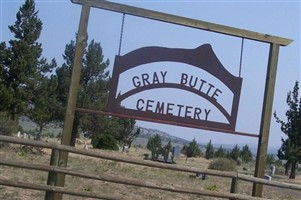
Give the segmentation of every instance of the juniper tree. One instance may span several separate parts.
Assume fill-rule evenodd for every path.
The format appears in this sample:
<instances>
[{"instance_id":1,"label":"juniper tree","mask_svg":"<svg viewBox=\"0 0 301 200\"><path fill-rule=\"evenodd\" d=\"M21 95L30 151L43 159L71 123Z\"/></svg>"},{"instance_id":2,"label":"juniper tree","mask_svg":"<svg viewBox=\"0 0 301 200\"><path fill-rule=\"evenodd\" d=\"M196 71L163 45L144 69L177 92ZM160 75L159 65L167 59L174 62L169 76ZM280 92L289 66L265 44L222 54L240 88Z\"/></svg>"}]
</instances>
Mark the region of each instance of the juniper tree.
<instances>
[{"instance_id":1,"label":"juniper tree","mask_svg":"<svg viewBox=\"0 0 301 200\"><path fill-rule=\"evenodd\" d=\"M211 140L210 140L206 147L205 157L206 159L210 159L214 157L214 151L213 144L212 146Z\"/></svg>"},{"instance_id":2,"label":"juniper tree","mask_svg":"<svg viewBox=\"0 0 301 200\"><path fill-rule=\"evenodd\" d=\"M109 64L109 60L105 60L102 51L101 44L92 40L86 48L83 60L81 77L77 100L77 107L95 109L99 110L103 109L107 101L108 92L109 76L109 72L107 68ZM70 43L66 45L65 50L63 57L65 61L62 66L55 71L58 77L58 89L57 87L58 101L60 102L61 110L60 118L63 121L65 114L65 110L67 103L68 93L70 85L71 75L75 53L75 42L71 41ZM85 116L77 112L75 115L72 132L71 145L74 145L80 129L84 130L95 129L102 131L103 129L99 127L92 127L97 125L99 121L106 122L110 121L109 117L97 116ZM106 126L101 124L100 126ZM89 128L88 126L92 126Z\"/></svg>"},{"instance_id":3,"label":"juniper tree","mask_svg":"<svg viewBox=\"0 0 301 200\"><path fill-rule=\"evenodd\" d=\"M281 120L277 115L275 110L274 115L277 123L281 124L281 130L286 136L286 138L281 138L282 144L278 151L278 155L279 159L285 160L287 161L286 170L287 171L289 166L291 166L291 172L289 178L291 179L295 179L295 173L297 164L301 162L301 98L299 95L299 83L300 82L296 81L292 92L290 91L288 92L286 102L288 106L288 110L286 112L286 121Z\"/></svg>"},{"instance_id":4,"label":"juniper tree","mask_svg":"<svg viewBox=\"0 0 301 200\"><path fill-rule=\"evenodd\" d=\"M150 150L151 151L151 155L152 159L156 159L160 153L161 152L162 144L161 138L157 133L154 137L150 137L147 144L146 148Z\"/></svg>"},{"instance_id":5,"label":"juniper tree","mask_svg":"<svg viewBox=\"0 0 301 200\"><path fill-rule=\"evenodd\" d=\"M45 59L41 59L42 49L41 44L37 42L40 36L42 28L42 21L37 17L38 12L35 9L35 4L33 0L26 0L24 4L20 8L16 15L16 20L14 24L8 27L11 32L15 37L9 41L9 46L6 47L2 42L1 47L1 58L3 58L1 65L2 70L1 85L1 99L10 100L5 103L5 110L13 117L15 117L26 112L27 104L32 97L36 78L41 72L48 70L44 68Z\"/></svg>"},{"instance_id":6,"label":"juniper tree","mask_svg":"<svg viewBox=\"0 0 301 200\"><path fill-rule=\"evenodd\" d=\"M121 118L117 120L120 125L119 136L116 138L120 145L126 145L130 148L132 143L134 140L134 139L138 137L140 133L140 129L138 128L135 129L135 127L136 121L133 119L129 119Z\"/></svg>"},{"instance_id":7,"label":"juniper tree","mask_svg":"<svg viewBox=\"0 0 301 200\"><path fill-rule=\"evenodd\" d=\"M243 146L243 147L240 153L240 156L243 162L248 163L252 161L253 159L252 153L251 150L250 150L248 145L247 145Z\"/></svg>"},{"instance_id":8,"label":"juniper tree","mask_svg":"<svg viewBox=\"0 0 301 200\"><path fill-rule=\"evenodd\" d=\"M225 158L227 156L227 152L226 149L224 149L221 145L214 154L214 157L218 157Z\"/></svg>"},{"instance_id":9,"label":"juniper tree","mask_svg":"<svg viewBox=\"0 0 301 200\"><path fill-rule=\"evenodd\" d=\"M35 8L35 4L33 0L27 0L20 8L16 15L16 20L14 24L8 27L11 32L15 37L9 41L9 46L6 46L5 42L2 42L0 46L0 55L2 72L0 76L0 87L1 103L0 110L8 113L13 118L18 119L19 114L27 116L39 127L40 131L48 124L55 119L55 114L56 100L55 96L56 80L55 76L51 76L49 75L56 66L56 63L54 59L49 63L42 56L42 45L38 42L42 29L42 23L38 16L38 12Z\"/></svg>"},{"instance_id":10,"label":"juniper tree","mask_svg":"<svg viewBox=\"0 0 301 200\"><path fill-rule=\"evenodd\" d=\"M200 150L198 145L194 137L193 141L192 141L187 145L189 146L184 146L183 148L184 154L188 157L186 158L193 157L201 156L201 150Z\"/></svg>"},{"instance_id":11,"label":"juniper tree","mask_svg":"<svg viewBox=\"0 0 301 200\"><path fill-rule=\"evenodd\" d=\"M238 145L235 145L231 151L230 152L230 158L236 161L237 161L240 155L240 149Z\"/></svg>"}]
</instances>

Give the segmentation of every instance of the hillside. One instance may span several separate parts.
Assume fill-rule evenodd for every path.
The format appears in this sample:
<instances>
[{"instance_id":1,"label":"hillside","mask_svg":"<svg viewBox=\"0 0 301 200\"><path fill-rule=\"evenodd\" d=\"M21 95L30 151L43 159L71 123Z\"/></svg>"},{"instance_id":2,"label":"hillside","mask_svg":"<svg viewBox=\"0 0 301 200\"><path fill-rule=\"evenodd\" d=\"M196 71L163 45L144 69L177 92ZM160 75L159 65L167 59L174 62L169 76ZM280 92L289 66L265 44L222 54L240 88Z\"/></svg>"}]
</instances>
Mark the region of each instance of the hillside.
<instances>
[{"instance_id":1,"label":"hillside","mask_svg":"<svg viewBox=\"0 0 301 200\"><path fill-rule=\"evenodd\" d=\"M168 143L169 139L170 140L174 146L178 146L182 147L192 141L190 141L177 137L173 136L168 133L158 130L154 129L150 129L142 127L139 127L141 131L139 137L135 139L133 145L137 145L146 146L147 142L149 138L155 136L156 134L160 135L163 145ZM20 125L22 126L24 131L28 133L32 131L35 132L36 126L36 125L27 118L22 116L19 120ZM44 132L45 135L49 135L52 134L56 136L57 134L62 132L62 128L58 126L52 125L50 125ZM229 150L233 148L235 144L228 145L224 144L213 144L215 148L217 148L221 145L225 149ZM257 144L248 144L253 155L256 155L257 148ZM272 153L272 154L276 155L279 147L273 147L269 146L268 153ZM205 150L206 144L200 144L199 142L199 146L202 151L205 152ZM246 144L237 144L241 147Z\"/></svg>"}]
</instances>

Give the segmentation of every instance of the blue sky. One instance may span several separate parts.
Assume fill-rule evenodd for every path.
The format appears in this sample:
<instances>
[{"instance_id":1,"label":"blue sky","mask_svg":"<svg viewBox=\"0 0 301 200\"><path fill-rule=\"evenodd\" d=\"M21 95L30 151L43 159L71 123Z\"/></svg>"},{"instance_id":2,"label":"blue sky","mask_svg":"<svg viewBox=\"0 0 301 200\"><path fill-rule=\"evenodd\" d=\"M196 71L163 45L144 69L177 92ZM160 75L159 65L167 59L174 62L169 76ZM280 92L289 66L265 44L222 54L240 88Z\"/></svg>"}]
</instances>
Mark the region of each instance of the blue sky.
<instances>
[{"instance_id":1,"label":"blue sky","mask_svg":"<svg viewBox=\"0 0 301 200\"><path fill-rule=\"evenodd\" d=\"M280 51L273 108L281 118L285 119L285 111L287 110L286 99L287 92L292 89L296 80L300 80L300 1L229 1L147 1L117 1L125 4L200 20L292 39L295 41L288 46L281 47ZM126 15L121 54L125 54L135 49L146 46L160 46L164 47L193 49L203 44L210 43L217 56L229 72L238 77L241 42L240 38L232 37L175 25ZM245 39L242 66L242 75L243 81L236 130L242 132L259 133L260 122L269 47L270 45ZM65 0L60 1L36 0L36 8L43 23L43 29L40 39L43 49L43 56L49 59L55 58L60 66L63 62L62 55L66 44L75 39L75 34L78 28L81 6L77 5ZM93 8L91 11L88 32L89 38L101 43L103 49L104 57L110 60L110 72L114 63L114 57L118 52L122 14ZM195 138L198 142L207 143L211 139L213 144L217 143L232 144L236 143L243 144L257 144L257 139L247 137L180 127L158 124L138 121L137 124L144 127L162 130L176 136L191 140ZM10 0L0 0L0 37L1 41L7 41L13 37L7 27L15 22L15 15L24 1ZM280 130L280 126L272 119L269 146L279 146L283 135ZM185 94L177 93L175 98L185 98Z\"/></svg>"}]
</instances>

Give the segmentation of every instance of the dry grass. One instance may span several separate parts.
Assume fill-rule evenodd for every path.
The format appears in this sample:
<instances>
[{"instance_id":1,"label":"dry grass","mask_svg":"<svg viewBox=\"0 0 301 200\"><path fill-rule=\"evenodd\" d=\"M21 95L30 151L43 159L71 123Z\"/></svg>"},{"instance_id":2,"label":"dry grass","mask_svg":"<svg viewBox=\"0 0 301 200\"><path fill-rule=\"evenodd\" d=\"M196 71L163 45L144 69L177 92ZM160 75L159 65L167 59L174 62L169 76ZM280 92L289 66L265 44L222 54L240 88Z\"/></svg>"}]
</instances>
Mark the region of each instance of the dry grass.
<instances>
[{"instance_id":1,"label":"dry grass","mask_svg":"<svg viewBox=\"0 0 301 200\"><path fill-rule=\"evenodd\" d=\"M211 176L205 180L198 179L189 177L191 174L186 173L129 164L95 158L87 157L80 155L70 154L68 164L68 168L98 175L107 174L105 175L120 176L141 180L145 180L160 184L165 184L174 186L204 190L214 190L222 192L230 192L231 179ZM105 194L119 195L123 196L127 199L140 199L155 200L159 199L170 200L181 199L186 200L190 200L198 198L207 200L216 199L215 198L169 192L113 183L91 180L70 176L66 176L66 187L80 191L87 191ZM26 162L49 165L50 157L50 150L44 149L42 154L29 151L20 151L20 145L10 145L10 147L0 149L0 155L1 159L7 159L18 160ZM21 181L27 181L33 183L45 184L47 181L47 172L42 172L4 166L0 166L0 177L6 179ZM18 199L23 200L40 199L44 199L44 192L16 188L3 186L0 186L0 199ZM266 186L264 186L263 196L272 199L299 199L301 192ZM188 166L203 169L207 169L210 161L203 158L196 158L187 160L183 155L177 161L177 165ZM149 152L144 149L132 149L129 153L125 153L110 151L106 151L110 154L132 158L143 159L143 154ZM244 181L239 181L238 190L239 194L246 194L250 195L252 190L252 184ZM301 178L299 177L295 180L290 180L282 176L277 176L276 180L285 182L289 182L297 184L301 184ZM64 200L89 199L74 196L64 195ZM83 145L78 145L77 148L83 148Z\"/></svg>"}]
</instances>

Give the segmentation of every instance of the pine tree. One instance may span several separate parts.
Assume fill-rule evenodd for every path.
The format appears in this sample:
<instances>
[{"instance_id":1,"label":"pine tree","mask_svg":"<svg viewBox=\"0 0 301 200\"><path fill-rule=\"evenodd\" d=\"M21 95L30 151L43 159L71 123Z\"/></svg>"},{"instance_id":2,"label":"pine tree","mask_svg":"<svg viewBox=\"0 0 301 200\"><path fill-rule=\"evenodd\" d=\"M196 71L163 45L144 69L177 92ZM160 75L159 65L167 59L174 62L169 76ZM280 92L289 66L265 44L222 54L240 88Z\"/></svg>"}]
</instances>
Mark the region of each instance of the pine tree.
<instances>
[{"instance_id":1,"label":"pine tree","mask_svg":"<svg viewBox=\"0 0 301 200\"><path fill-rule=\"evenodd\" d=\"M240 153L240 156L243 162L248 163L252 161L253 159L252 152L250 150L248 145L247 145L243 146L243 147Z\"/></svg>"},{"instance_id":2,"label":"pine tree","mask_svg":"<svg viewBox=\"0 0 301 200\"><path fill-rule=\"evenodd\" d=\"M42 27L42 22L38 17L38 13L35 9L35 4L33 0L27 0L20 8L16 15L16 19L15 24L8 27L10 31L14 34L14 39L9 41L10 46L6 47L6 45L3 41L0 46L0 52L2 72L0 76L0 80L1 110L8 113L13 118L18 119L18 115L24 115L30 118L39 128L41 132L45 126L55 119L56 101L55 95L56 79L54 76L49 76L49 73L56 67L56 63L54 59L49 64L46 59L41 57L42 53L42 45L36 41L40 38Z\"/></svg>"},{"instance_id":3,"label":"pine tree","mask_svg":"<svg viewBox=\"0 0 301 200\"><path fill-rule=\"evenodd\" d=\"M1 71L0 76L0 111L3 112L11 112L8 108L10 107L13 101L13 95L12 90L10 86L10 82L8 78L9 75L8 74L9 64L8 66L9 58L9 50L6 46L5 42L1 42L0 45L0 67Z\"/></svg>"},{"instance_id":4,"label":"pine tree","mask_svg":"<svg viewBox=\"0 0 301 200\"><path fill-rule=\"evenodd\" d=\"M276 122L281 124L281 130L288 138L282 138L282 144L278 152L278 157L283 160L287 160L286 171L291 167L290 179L295 179L296 173L295 174L297 164L301 162L301 98L299 95L299 83L300 82L296 81L292 92L290 91L287 96L287 100L286 101L289 108L286 112L287 121L282 121L277 115L274 111L274 117L276 118Z\"/></svg>"},{"instance_id":5,"label":"pine tree","mask_svg":"<svg viewBox=\"0 0 301 200\"><path fill-rule=\"evenodd\" d=\"M211 140L210 140L206 147L205 157L206 159L210 159L214 157L214 151L213 144L212 146Z\"/></svg>"},{"instance_id":6,"label":"pine tree","mask_svg":"<svg viewBox=\"0 0 301 200\"><path fill-rule=\"evenodd\" d=\"M118 135L117 140L121 146L127 145L130 149L132 143L134 140L134 139L138 137L140 133L140 129L138 128L135 129L135 125L136 121L133 119L129 119L122 118L118 119L118 121L119 125L120 123L121 129Z\"/></svg>"},{"instance_id":7,"label":"pine tree","mask_svg":"<svg viewBox=\"0 0 301 200\"><path fill-rule=\"evenodd\" d=\"M4 59L1 64L3 69L1 88L1 99L10 99L8 106L6 102L6 109L12 117L16 117L21 114L25 113L28 106L28 102L32 99L34 88L35 90L37 76L41 76L39 74L48 72L50 70L45 65L46 59L41 58L42 50L41 44L37 42L40 36L42 28L42 21L37 17L38 12L35 9L35 4L33 0L26 0L24 4L20 8L16 16L16 20L14 25L9 26L9 30L14 34L14 39L9 41L10 46L5 48L2 42L1 47L1 55Z\"/></svg>"},{"instance_id":8,"label":"pine tree","mask_svg":"<svg viewBox=\"0 0 301 200\"><path fill-rule=\"evenodd\" d=\"M77 102L77 107L102 110L106 104L108 95L109 73L107 69L110 60L104 60L101 45L93 40L92 40L86 48L84 57ZM75 42L73 41L66 45L63 57L65 61L61 68L57 69L56 72L58 79L57 97L61 107L60 119L63 120L65 115L64 108L65 110L67 104L68 92L70 85L71 75L75 51ZM75 145L76 138L80 128L84 131L89 131L95 134L103 134L103 132L107 126L105 123L109 124L113 121L107 116L88 116L76 112L74 120L72 132L71 145Z\"/></svg>"},{"instance_id":9,"label":"pine tree","mask_svg":"<svg viewBox=\"0 0 301 200\"><path fill-rule=\"evenodd\" d=\"M185 147L184 152L187 157L187 158L192 157L202 156L201 155L201 150L200 150L198 145L195 139L195 137L192 142L191 141L187 147Z\"/></svg>"},{"instance_id":10,"label":"pine tree","mask_svg":"<svg viewBox=\"0 0 301 200\"><path fill-rule=\"evenodd\" d=\"M172 150L172 146L171 141L170 139L167 144L164 148L168 151L171 151Z\"/></svg>"},{"instance_id":11,"label":"pine tree","mask_svg":"<svg viewBox=\"0 0 301 200\"><path fill-rule=\"evenodd\" d=\"M235 145L233 149L231 150L230 154L230 158L236 161L237 161L240 155L240 148L237 146L239 145Z\"/></svg>"},{"instance_id":12,"label":"pine tree","mask_svg":"<svg viewBox=\"0 0 301 200\"><path fill-rule=\"evenodd\" d=\"M157 134L153 137L150 137L147 144L146 148L150 150L151 151L152 159L157 159L157 158L161 151L162 145L161 137Z\"/></svg>"},{"instance_id":13,"label":"pine tree","mask_svg":"<svg viewBox=\"0 0 301 200\"><path fill-rule=\"evenodd\" d=\"M33 96L29 103L30 105L26 114L27 117L37 125L39 129L39 133L41 133L45 127L51 123L56 122L57 120L58 107L57 100L56 96L57 96L56 90L57 86L57 76L53 75L48 76L41 76L37 80L35 89L33 92ZM55 60L52 60L51 67L51 68L55 68L56 64Z\"/></svg>"},{"instance_id":14,"label":"pine tree","mask_svg":"<svg viewBox=\"0 0 301 200\"><path fill-rule=\"evenodd\" d=\"M225 157L227 156L227 152L226 149L224 149L221 145L215 153L214 152L214 157L226 158Z\"/></svg>"}]
</instances>

